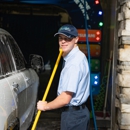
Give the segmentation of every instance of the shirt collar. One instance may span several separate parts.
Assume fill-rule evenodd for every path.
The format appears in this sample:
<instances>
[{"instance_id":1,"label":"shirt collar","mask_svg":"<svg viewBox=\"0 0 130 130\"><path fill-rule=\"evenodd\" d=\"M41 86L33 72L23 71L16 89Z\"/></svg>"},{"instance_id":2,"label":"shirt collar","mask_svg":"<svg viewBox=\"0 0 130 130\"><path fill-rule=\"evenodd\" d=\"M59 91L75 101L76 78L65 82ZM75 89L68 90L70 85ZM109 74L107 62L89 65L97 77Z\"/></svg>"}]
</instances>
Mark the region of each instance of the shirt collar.
<instances>
[{"instance_id":1,"label":"shirt collar","mask_svg":"<svg viewBox=\"0 0 130 130\"><path fill-rule=\"evenodd\" d=\"M62 58L66 61L74 54L78 51L79 51L79 47L78 46L74 47L65 57Z\"/></svg>"}]
</instances>

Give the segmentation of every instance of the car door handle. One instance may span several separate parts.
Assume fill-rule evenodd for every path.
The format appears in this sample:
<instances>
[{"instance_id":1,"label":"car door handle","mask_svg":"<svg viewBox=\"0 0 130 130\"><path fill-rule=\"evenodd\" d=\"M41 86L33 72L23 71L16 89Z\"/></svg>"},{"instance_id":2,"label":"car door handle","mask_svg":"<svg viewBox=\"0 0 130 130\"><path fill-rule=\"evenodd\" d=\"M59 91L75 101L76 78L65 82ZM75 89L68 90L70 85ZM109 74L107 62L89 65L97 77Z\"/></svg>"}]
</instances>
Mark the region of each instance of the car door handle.
<instances>
[{"instance_id":1,"label":"car door handle","mask_svg":"<svg viewBox=\"0 0 130 130\"><path fill-rule=\"evenodd\" d=\"M13 83L12 86L14 91L17 92L19 87L19 84L15 83Z\"/></svg>"},{"instance_id":2,"label":"car door handle","mask_svg":"<svg viewBox=\"0 0 130 130\"><path fill-rule=\"evenodd\" d=\"M26 82L29 84L31 83L31 79L27 77L25 77Z\"/></svg>"},{"instance_id":3,"label":"car door handle","mask_svg":"<svg viewBox=\"0 0 130 130\"><path fill-rule=\"evenodd\" d=\"M27 77L26 78L25 76L25 80L28 81L31 79Z\"/></svg>"}]
</instances>

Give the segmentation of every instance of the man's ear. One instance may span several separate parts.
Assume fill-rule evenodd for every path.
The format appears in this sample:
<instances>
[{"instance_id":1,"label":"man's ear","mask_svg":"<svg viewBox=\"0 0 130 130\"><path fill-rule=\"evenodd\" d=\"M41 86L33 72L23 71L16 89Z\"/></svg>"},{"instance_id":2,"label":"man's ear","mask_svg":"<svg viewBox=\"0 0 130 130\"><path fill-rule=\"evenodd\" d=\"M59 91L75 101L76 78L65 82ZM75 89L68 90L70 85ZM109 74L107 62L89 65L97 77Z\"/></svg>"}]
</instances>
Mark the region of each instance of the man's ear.
<instances>
[{"instance_id":1,"label":"man's ear","mask_svg":"<svg viewBox=\"0 0 130 130\"><path fill-rule=\"evenodd\" d=\"M76 43L78 43L79 37L76 37L75 42Z\"/></svg>"}]
</instances>

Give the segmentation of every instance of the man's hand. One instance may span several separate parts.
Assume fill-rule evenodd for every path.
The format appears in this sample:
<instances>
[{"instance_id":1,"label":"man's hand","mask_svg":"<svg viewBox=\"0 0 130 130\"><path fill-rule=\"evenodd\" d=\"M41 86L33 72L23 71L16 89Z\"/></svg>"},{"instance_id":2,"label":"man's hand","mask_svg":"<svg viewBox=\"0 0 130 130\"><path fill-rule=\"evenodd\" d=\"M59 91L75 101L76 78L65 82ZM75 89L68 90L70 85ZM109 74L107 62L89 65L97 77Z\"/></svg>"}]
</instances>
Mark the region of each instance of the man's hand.
<instances>
[{"instance_id":1,"label":"man's hand","mask_svg":"<svg viewBox=\"0 0 130 130\"><path fill-rule=\"evenodd\" d=\"M64 92L63 92L59 95L52 101L47 103L46 101L38 101L37 105L37 109L43 111L57 109L67 105L67 103L68 105L71 100L73 95L73 92L70 92L66 91Z\"/></svg>"},{"instance_id":2,"label":"man's hand","mask_svg":"<svg viewBox=\"0 0 130 130\"><path fill-rule=\"evenodd\" d=\"M38 101L37 104L37 109L43 111L49 110L49 107L47 107L47 101Z\"/></svg>"}]
</instances>

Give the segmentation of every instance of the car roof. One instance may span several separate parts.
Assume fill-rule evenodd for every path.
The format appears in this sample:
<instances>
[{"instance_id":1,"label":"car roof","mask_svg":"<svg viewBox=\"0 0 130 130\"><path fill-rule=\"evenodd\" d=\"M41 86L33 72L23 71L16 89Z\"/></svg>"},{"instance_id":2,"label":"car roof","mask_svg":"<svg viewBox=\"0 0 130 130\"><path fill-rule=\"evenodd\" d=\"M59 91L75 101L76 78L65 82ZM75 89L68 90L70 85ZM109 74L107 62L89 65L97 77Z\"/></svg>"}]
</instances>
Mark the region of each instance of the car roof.
<instances>
[{"instance_id":1,"label":"car roof","mask_svg":"<svg viewBox=\"0 0 130 130\"><path fill-rule=\"evenodd\" d=\"M0 34L6 34L11 36L11 34L5 30L1 28L0 29Z\"/></svg>"}]
</instances>

